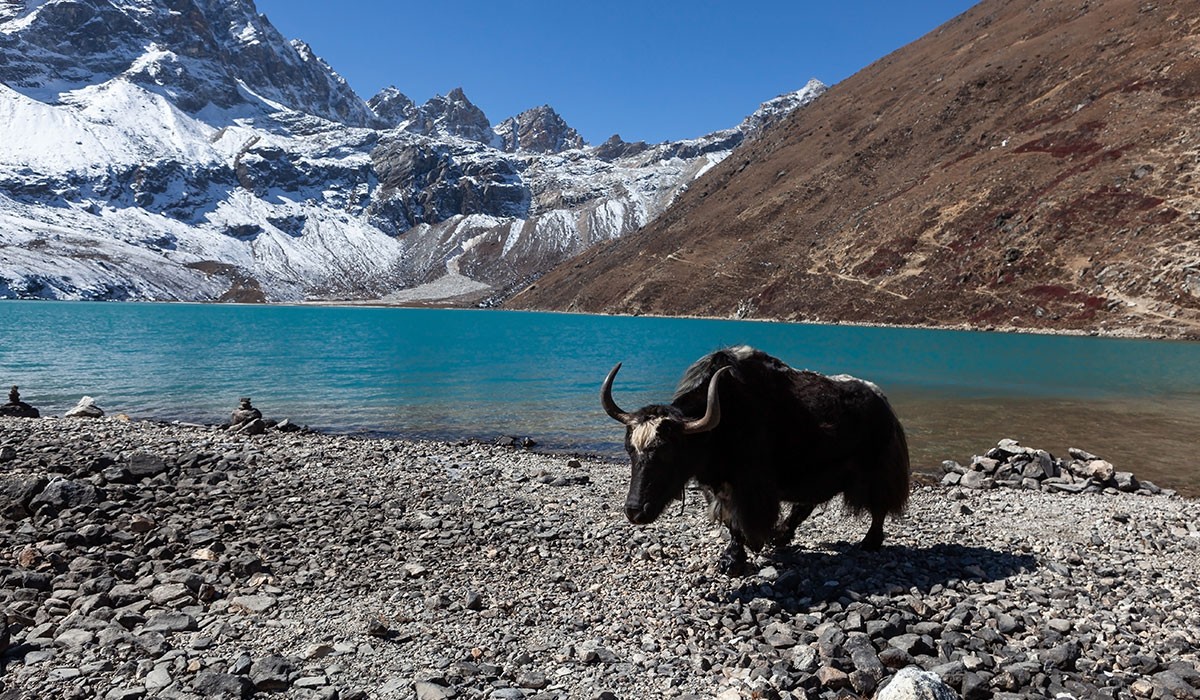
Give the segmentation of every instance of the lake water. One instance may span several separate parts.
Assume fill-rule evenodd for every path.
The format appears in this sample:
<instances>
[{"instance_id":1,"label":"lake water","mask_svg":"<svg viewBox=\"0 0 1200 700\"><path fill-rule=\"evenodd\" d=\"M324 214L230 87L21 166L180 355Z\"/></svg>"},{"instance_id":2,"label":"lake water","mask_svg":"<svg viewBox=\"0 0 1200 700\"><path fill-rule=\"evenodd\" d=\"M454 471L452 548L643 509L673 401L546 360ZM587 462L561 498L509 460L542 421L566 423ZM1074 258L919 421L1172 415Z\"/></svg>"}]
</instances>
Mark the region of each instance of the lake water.
<instances>
[{"instance_id":1,"label":"lake water","mask_svg":"<svg viewBox=\"0 0 1200 700\"><path fill-rule=\"evenodd\" d=\"M533 436L543 449L619 455L623 429L600 411L597 391L606 372L618 361L625 363L613 394L624 408L669 401L675 383L689 362L720 346L747 343L774 354L795 367L869 378L884 387L908 432L916 469L933 472L943 459L967 460L1006 436L1063 456L1068 446L1084 448L1161 485L1200 496L1196 435L1200 435L1200 344L1078 337L684 319L611 317L517 312L338 307L0 301L0 390L17 383L24 399L49 415L60 415L88 394L111 415L211 423L225 422L241 396L250 396L267 418L285 418L323 430L386 434L420 438L494 438L500 435Z\"/></svg>"}]
</instances>

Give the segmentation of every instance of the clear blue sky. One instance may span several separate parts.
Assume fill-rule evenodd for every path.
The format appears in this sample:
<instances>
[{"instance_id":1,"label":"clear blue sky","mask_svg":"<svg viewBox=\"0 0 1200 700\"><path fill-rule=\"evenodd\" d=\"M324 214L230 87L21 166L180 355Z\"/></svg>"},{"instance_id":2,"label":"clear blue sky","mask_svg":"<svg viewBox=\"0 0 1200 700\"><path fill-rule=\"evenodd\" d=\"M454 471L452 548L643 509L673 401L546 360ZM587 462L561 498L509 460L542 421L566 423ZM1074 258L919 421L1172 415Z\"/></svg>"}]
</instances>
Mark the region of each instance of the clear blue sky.
<instances>
[{"instance_id":1,"label":"clear blue sky","mask_svg":"<svg viewBox=\"0 0 1200 700\"><path fill-rule=\"evenodd\" d=\"M366 99L391 84L419 103L460 86L493 124L531 107L549 104L592 145L618 132L626 140L660 141L695 137L736 124L763 101L799 88L814 77L830 85L842 80L873 61L914 40L977 3L973 0L826 0L818 3L806 0L600 0L596 3L572 0L345 0L257 0L256 5L287 38L304 40Z\"/></svg>"}]
</instances>

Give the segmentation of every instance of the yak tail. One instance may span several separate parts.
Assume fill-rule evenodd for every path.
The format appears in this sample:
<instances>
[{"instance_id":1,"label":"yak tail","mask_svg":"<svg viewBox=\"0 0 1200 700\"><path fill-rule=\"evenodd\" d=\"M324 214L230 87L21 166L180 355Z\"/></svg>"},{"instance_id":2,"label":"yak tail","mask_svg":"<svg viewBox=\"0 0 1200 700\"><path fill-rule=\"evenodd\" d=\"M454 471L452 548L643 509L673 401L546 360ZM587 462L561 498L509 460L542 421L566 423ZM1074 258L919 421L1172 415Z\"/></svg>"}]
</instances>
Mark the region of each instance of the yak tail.
<instances>
[{"instance_id":1,"label":"yak tail","mask_svg":"<svg viewBox=\"0 0 1200 700\"><path fill-rule=\"evenodd\" d=\"M905 510L908 501L910 488L910 459L905 433L898 419L891 413L892 431L885 444L880 445L877 452L861 457L864 461L855 466L853 482L846 485L843 495L843 501L851 513L858 515L869 513L873 515L901 515Z\"/></svg>"},{"instance_id":2,"label":"yak tail","mask_svg":"<svg viewBox=\"0 0 1200 700\"><path fill-rule=\"evenodd\" d=\"M887 468L883 476L887 484L883 490L888 497L887 512L893 515L899 515L903 513L906 507L910 491L910 456L905 431L897 418L893 417L894 429L894 436L890 442L887 458Z\"/></svg>"}]
</instances>

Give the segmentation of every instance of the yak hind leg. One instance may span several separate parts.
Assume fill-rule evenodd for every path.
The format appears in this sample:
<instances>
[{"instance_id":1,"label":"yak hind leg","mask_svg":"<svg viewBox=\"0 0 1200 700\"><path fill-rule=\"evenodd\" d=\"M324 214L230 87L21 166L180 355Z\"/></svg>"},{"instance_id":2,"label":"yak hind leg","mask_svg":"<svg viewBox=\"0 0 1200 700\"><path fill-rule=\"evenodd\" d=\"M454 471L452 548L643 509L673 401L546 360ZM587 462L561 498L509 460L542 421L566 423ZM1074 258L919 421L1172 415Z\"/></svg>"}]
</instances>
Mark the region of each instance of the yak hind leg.
<instances>
[{"instance_id":1,"label":"yak hind leg","mask_svg":"<svg viewBox=\"0 0 1200 700\"><path fill-rule=\"evenodd\" d=\"M877 551L881 548L884 537L883 524L886 517L886 512L882 511L872 512L872 520L871 525L860 545L861 549L865 551Z\"/></svg>"},{"instance_id":2,"label":"yak hind leg","mask_svg":"<svg viewBox=\"0 0 1200 700\"><path fill-rule=\"evenodd\" d=\"M775 529L771 542L778 548L790 544L799 525L803 523L816 507L812 504L794 503L784 523Z\"/></svg>"},{"instance_id":3,"label":"yak hind leg","mask_svg":"<svg viewBox=\"0 0 1200 700\"><path fill-rule=\"evenodd\" d=\"M739 575L745 568L747 561L744 538L738 531L730 530L731 537L730 542L718 561L717 568L720 573L728 575Z\"/></svg>"}]
</instances>

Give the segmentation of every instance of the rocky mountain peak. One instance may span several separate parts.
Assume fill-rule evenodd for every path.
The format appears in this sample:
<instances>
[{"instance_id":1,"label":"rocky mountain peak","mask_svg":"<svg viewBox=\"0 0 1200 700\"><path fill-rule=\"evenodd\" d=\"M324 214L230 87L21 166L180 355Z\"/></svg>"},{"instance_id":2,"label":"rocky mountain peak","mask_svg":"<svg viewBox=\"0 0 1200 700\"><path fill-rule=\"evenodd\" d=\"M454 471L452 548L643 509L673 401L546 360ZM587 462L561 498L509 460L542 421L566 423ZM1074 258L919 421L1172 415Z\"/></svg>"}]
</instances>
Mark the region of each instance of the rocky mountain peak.
<instances>
[{"instance_id":1,"label":"rocky mountain peak","mask_svg":"<svg viewBox=\"0 0 1200 700\"><path fill-rule=\"evenodd\" d=\"M509 118L496 127L495 132L500 137L502 150L509 152L522 151L540 153L556 153L585 146L583 138L571 127L549 105L542 105L525 111L514 117Z\"/></svg>"},{"instance_id":2,"label":"rocky mountain peak","mask_svg":"<svg viewBox=\"0 0 1200 700\"><path fill-rule=\"evenodd\" d=\"M624 141L619 134L614 134L602 144L593 148L593 154L600 159L610 162L619 158L630 157L642 153L651 147L645 141L629 142Z\"/></svg>"},{"instance_id":3,"label":"rocky mountain peak","mask_svg":"<svg viewBox=\"0 0 1200 700\"><path fill-rule=\"evenodd\" d=\"M416 108L415 102L394 86L387 86L368 101L368 105L374 113L388 125L393 127L413 118Z\"/></svg>"},{"instance_id":4,"label":"rocky mountain peak","mask_svg":"<svg viewBox=\"0 0 1200 700\"><path fill-rule=\"evenodd\" d=\"M491 145L495 140L488 120L483 111L469 100L461 87L457 87L444 96L438 94L416 109L405 128L406 130L428 136L456 137Z\"/></svg>"},{"instance_id":5,"label":"rocky mountain peak","mask_svg":"<svg viewBox=\"0 0 1200 700\"><path fill-rule=\"evenodd\" d=\"M194 113L211 104L224 109L248 104L259 109L273 109L272 103L340 123L362 126L372 123L374 116L346 82L302 43L287 42L249 0L175 0L168 9L148 0L116 3L105 0L53 0L49 2L16 2L6 0L0 14L6 25L0 35L0 82L45 99L70 90L122 78L167 95L181 109ZM265 103L243 93L242 86L270 103Z\"/></svg>"},{"instance_id":6,"label":"rocky mountain peak","mask_svg":"<svg viewBox=\"0 0 1200 700\"><path fill-rule=\"evenodd\" d=\"M828 86L815 78L810 80L804 87L798 90L780 95L760 104L759 108L749 115L739 124L738 129L748 137L756 136L768 127L780 121L798 108L807 105L828 90Z\"/></svg>"}]
</instances>

